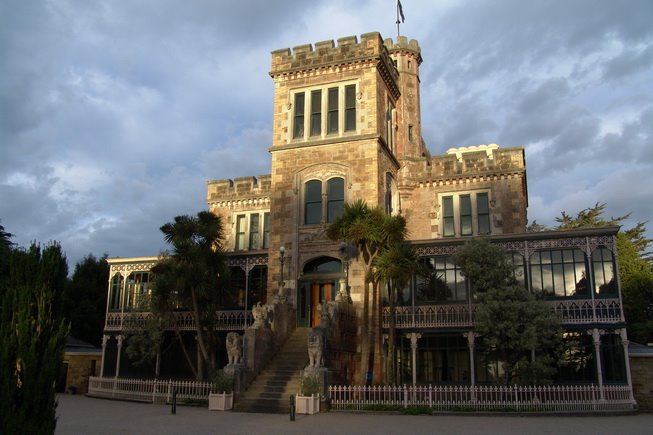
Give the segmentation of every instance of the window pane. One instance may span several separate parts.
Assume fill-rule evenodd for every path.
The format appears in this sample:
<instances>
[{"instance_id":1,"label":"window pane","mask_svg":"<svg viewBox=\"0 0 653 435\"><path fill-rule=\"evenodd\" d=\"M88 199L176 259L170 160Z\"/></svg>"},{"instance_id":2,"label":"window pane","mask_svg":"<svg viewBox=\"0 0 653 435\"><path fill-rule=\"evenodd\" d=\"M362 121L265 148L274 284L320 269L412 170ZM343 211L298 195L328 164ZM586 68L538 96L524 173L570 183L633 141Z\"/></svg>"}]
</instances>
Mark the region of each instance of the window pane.
<instances>
[{"instance_id":1,"label":"window pane","mask_svg":"<svg viewBox=\"0 0 653 435\"><path fill-rule=\"evenodd\" d=\"M249 249L259 249L259 214L251 214L250 217L250 238Z\"/></svg>"},{"instance_id":2,"label":"window pane","mask_svg":"<svg viewBox=\"0 0 653 435\"><path fill-rule=\"evenodd\" d=\"M345 131L352 131L356 129L356 112L355 89L355 85L349 85L345 87Z\"/></svg>"},{"instance_id":3,"label":"window pane","mask_svg":"<svg viewBox=\"0 0 653 435\"><path fill-rule=\"evenodd\" d=\"M339 216L342 214L344 203L344 179L340 178L332 178L327 183L327 221L332 222Z\"/></svg>"},{"instance_id":4,"label":"window pane","mask_svg":"<svg viewBox=\"0 0 653 435\"><path fill-rule=\"evenodd\" d=\"M339 98L339 93L338 88L330 88L328 91L328 102L327 125L327 133L337 133L339 128L338 121Z\"/></svg>"},{"instance_id":5,"label":"window pane","mask_svg":"<svg viewBox=\"0 0 653 435\"><path fill-rule=\"evenodd\" d=\"M294 109L294 119L293 138L302 138L304 135L304 117L305 95L303 92L295 94Z\"/></svg>"},{"instance_id":6,"label":"window pane","mask_svg":"<svg viewBox=\"0 0 653 435\"><path fill-rule=\"evenodd\" d=\"M443 219L443 236L455 236L454 220L453 201L453 197L442 197Z\"/></svg>"},{"instance_id":7,"label":"window pane","mask_svg":"<svg viewBox=\"0 0 653 435\"><path fill-rule=\"evenodd\" d=\"M246 220L245 222L246 215L238 215L237 218L236 241L236 245L235 250L241 250L245 249L245 228Z\"/></svg>"},{"instance_id":8,"label":"window pane","mask_svg":"<svg viewBox=\"0 0 653 435\"><path fill-rule=\"evenodd\" d=\"M322 93L321 90L311 91L311 136L317 136L321 134L321 97Z\"/></svg>"},{"instance_id":9,"label":"window pane","mask_svg":"<svg viewBox=\"0 0 653 435\"><path fill-rule=\"evenodd\" d=\"M478 193L477 196L477 203L478 225L478 230L479 234L490 234L489 204L488 199L488 193Z\"/></svg>"},{"instance_id":10,"label":"window pane","mask_svg":"<svg viewBox=\"0 0 653 435\"><path fill-rule=\"evenodd\" d=\"M594 276L595 294L600 297L615 297L617 293L614 280L614 263L611 251L605 248L596 249L592 254L592 265Z\"/></svg>"},{"instance_id":11,"label":"window pane","mask_svg":"<svg viewBox=\"0 0 653 435\"><path fill-rule=\"evenodd\" d=\"M263 226L264 224L263 233L263 241L262 248L268 248L269 246L270 220L270 214L271 213L268 212L264 213L264 221Z\"/></svg>"},{"instance_id":12,"label":"window pane","mask_svg":"<svg viewBox=\"0 0 653 435\"><path fill-rule=\"evenodd\" d=\"M460 219L461 235L465 236L472 234L472 220L471 199L469 195L462 195L459 197L460 215Z\"/></svg>"},{"instance_id":13,"label":"window pane","mask_svg":"<svg viewBox=\"0 0 653 435\"><path fill-rule=\"evenodd\" d=\"M321 189L322 183L318 180L313 180L306 183L305 188L305 224L316 224L320 223L322 216L322 206Z\"/></svg>"}]
</instances>

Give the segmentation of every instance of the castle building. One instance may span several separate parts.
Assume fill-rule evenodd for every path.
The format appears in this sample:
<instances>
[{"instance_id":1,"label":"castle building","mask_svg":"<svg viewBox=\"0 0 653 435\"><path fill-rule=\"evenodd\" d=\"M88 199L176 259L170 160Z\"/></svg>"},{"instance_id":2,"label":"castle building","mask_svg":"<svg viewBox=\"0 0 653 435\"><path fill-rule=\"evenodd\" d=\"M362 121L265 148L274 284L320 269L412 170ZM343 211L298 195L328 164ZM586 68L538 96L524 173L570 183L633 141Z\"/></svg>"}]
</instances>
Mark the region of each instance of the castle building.
<instances>
[{"instance_id":1,"label":"castle building","mask_svg":"<svg viewBox=\"0 0 653 435\"><path fill-rule=\"evenodd\" d=\"M437 383L463 384L493 382L500 365L487 349L480 348L474 332L475 296L450 256L467 240L482 236L503 247L512 257L518 279L530 292L545 296L561 318L566 337L577 340L581 364L564 368L558 375L558 382L630 383L627 361L627 340L616 265L616 227L568 231L526 232L528 199L525 152L522 147L504 148L494 144L452 147L439 155L431 155L422 136L420 90L421 51L418 42L404 37L383 40L377 32L348 37L273 51L270 74L274 85L274 100L270 174L208 181L206 202L209 210L222 217L227 232L226 245L232 272L231 305L233 316L224 311L224 330L244 329L252 305L271 301L282 287L295 310L297 327L317 327L320 323L320 304L337 299L338 292L347 294L360 317L364 294L363 268L359 261L344 257L341 243L327 239L326 228L341 214L345 203L361 199L371 206L380 206L389 214L401 214L407 221L410 240L423 260L429 263L446 288L439 292L419 276L399 296L393 313L385 300L380 321L387 335L390 317L395 317L398 341L399 382ZM105 376L120 373L122 324L126 312L137 310L138 298L147 293L149 269L157 258L109 259L111 267L103 365ZM348 382L360 382L351 371L342 375ZM373 382L382 382L382 373L375 373ZM189 324L180 312L179 324Z\"/></svg>"}]
</instances>

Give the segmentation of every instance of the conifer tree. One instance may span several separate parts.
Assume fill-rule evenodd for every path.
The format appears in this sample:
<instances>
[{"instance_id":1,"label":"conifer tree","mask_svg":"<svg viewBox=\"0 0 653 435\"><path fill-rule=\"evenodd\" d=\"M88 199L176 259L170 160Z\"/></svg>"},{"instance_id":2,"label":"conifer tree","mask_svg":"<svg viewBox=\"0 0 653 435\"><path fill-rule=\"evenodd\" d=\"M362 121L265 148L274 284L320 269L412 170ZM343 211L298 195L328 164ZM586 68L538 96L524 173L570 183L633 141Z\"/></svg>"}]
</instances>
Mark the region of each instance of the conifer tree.
<instances>
[{"instance_id":1,"label":"conifer tree","mask_svg":"<svg viewBox=\"0 0 653 435\"><path fill-rule=\"evenodd\" d=\"M35 244L27 250L11 249L2 256L6 272L0 280L0 434L53 434L56 426L56 408L55 383L62 376L64 347L69 328L63 318L63 294L68 272L66 259L58 244L52 243L43 248Z\"/></svg>"}]
</instances>

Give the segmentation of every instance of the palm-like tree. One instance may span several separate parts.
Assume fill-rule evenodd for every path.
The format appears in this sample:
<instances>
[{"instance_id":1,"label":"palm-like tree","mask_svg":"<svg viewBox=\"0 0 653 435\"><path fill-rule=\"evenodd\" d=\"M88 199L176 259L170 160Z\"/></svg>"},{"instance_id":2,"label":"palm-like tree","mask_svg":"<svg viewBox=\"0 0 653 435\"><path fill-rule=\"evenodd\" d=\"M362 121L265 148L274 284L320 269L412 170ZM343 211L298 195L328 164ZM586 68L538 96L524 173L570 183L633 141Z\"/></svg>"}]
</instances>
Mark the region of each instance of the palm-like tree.
<instances>
[{"instance_id":1,"label":"palm-like tree","mask_svg":"<svg viewBox=\"0 0 653 435\"><path fill-rule=\"evenodd\" d=\"M224 231L221 217L207 211L203 211L194 216L183 215L175 217L173 222L164 224L161 228L165 241L172 246L172 252L159 261L153 268L154 278L154 303L159 310L170 311L179 306L189 308L194 317L200 358L195 368L178 330L177 333L182 349L197 379L206 379L209 374L214 374L216 367L216 359L217 337L214 326L216 310L220 307L222 292L227 276L227 270L223 248Z\"/></svg>"},{"instance_id":2,"label":"palm-like tree","mask_svg":"<svg viewBox=\"0 0 653 435\"><path fill-rule=\"evenodd\" d=\"M364 200L360 199L350 203L345 204L342 215L337 218L327 229L327 236L332 240L345 242L356 246L359 258L363 264L365 280L363 302L363 315L361 333L361 379L366 381L367 375L373 365L375 347L381 348L381 324L379 294L378 289L379 279L373 274L373 266L375 259L381 251L392 244L403 241L407 237L406 222L402 216L390 216L380 207L370 208ZM371 290L372 308L370 313L370 288Z\"/></svg>"},{"instance_id":3,"label":"palm-like tree","mask_svg":"<svg viewBox=\"0 0 653 435\"><path fill-rule=\"evenodd\" d=\"M396 382L395 344L395 338L396 324L394 312L395 308L395 300L397 291L404 288L410 283L413 273L417 271L420 265L418 256L414 248L406 242L400 242L391 244L381 251L375 260L373 269L376 279L383 282L387 285L388 293L388 302L390 314L389 323L388 346L388 354L386 358L386 368L390 382L392 383Z\"/></svg>"}]
</instances>

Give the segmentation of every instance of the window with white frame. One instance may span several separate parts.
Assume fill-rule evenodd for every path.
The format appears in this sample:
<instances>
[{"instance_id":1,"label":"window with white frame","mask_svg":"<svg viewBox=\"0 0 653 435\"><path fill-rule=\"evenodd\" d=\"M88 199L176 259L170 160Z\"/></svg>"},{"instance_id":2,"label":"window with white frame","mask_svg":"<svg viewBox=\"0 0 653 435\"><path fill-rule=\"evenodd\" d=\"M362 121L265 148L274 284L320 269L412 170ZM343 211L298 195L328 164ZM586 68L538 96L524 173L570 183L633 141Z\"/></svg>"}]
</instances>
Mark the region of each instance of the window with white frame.
<instances>
[{"instance_id":1,"label":"window with white frame","mask_svg":"<svg viewBox=\"0 0 653 435\"><path fill-rule=\"evenodd\" d=\"M293 101L292 118L293 125L291 130L293 139L315 139L328 137L356 131L356 83L343 83L335 85L297 90L292 94L291 101Z\"/></svg>"},{"instance_id":2,"label":"window with white frame","mask_svg":"<svg viewBox=\"0 0 653 435\"><path fill-rule=\"evenodd\" d=\"M485 191L480 192L468 192L452 194L444 194L440 196L441 214L441 232L444 237L482 235L491 234L491 222L489 210L490 206L489 193Z\"/></svg>"},{"instance_id":3,"label":"window with white frame","mask_svg":"<svg viewBox=\"0 0 653 435\"><path fill-rule=\"evenodd\" d=\"M307 181L304 185L304 224L309 225L314 225L322 223L331 223L342 214L345 201L345 185L344 178L338 177L333 177L324 182L315 179Z\"/></svg>"},{"instance_id":4,"label":"window with white frame","mask_svg":"<svg viewBox=\"0 0 653 435\"><path fill-rule=\"evenodd\" d=\"M235 251L265 249L269 247L269 233L270 219L268 211L258 211L252 212L237 214L235 218Z\"/></svg>"}]
</instances>

